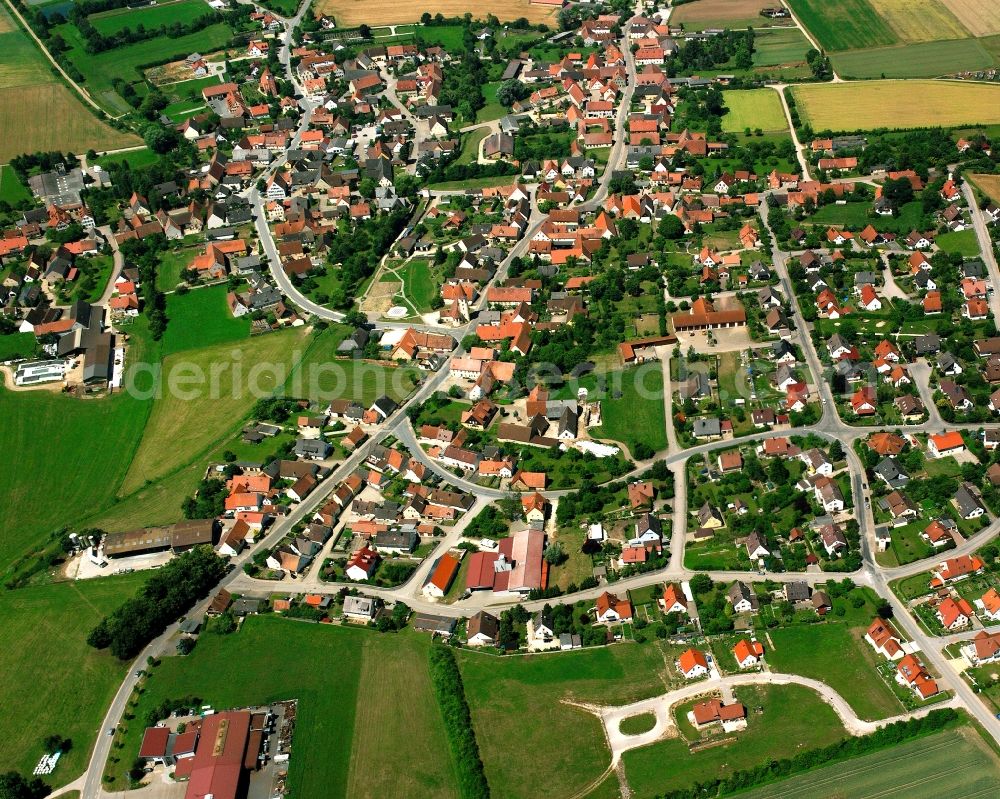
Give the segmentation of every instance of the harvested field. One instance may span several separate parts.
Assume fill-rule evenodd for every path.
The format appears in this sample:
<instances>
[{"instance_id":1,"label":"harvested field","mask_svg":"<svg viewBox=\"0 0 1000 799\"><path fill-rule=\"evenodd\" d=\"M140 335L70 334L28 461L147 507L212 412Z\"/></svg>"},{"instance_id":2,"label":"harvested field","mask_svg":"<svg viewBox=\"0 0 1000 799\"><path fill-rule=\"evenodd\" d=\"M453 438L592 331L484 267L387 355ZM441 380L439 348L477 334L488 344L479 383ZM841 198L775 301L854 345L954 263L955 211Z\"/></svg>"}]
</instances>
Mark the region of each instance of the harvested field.
<instances>
[{"instance_id":1,"label":"harvested field","mask_svg":"<svg viewBox=\"0 0 1000 799\"><path fill-rule=\"evenodd\" d=\"M316 12L333 16L339 28L353 27L363 23L373 26L412 22L416 22L425 11L442 14L446 18L462 16L466 13L471 13L478 18L484 18L492 13L502 21L514 20L524 17L532 23L553 22L558 9L552 6L534 5L525 0L489 0L479 3L471 3L466 0L440 0L431 7L423 0L403 0L393 3L372 3L367 0L321 0L316 5Z\"/></svg>"},{"instance_id":2,"label":"harvested field","mask_svg":"<svg viewBox=\"0 0 1000 799\"><path fill-rule=\"evenodd\" d=\"M789 0L789 4L800 21L818 41L821 47L829 51L848 50L897 44L899 38L887 23L875 10L869 0L840 0L836 5L825 0Z\"/></svg>"},{"instance_id":3,"label":"harvested field","mask_svg":"<svg viewBox=\"0 0 1000 799\"><path fill-rule=\"evenodd\" d=\"M765 25L783 25L788 20L770 20L760 16L761 9L778 5L770 0L695 0L697 1L676 6L670 18L671 24L684 23L688 29L699 29L715 27L726 27L735 28L752 26L756 28Z\"/></svg>"},{"instance_id":4,"label":"harvested field","mask_svg":"<svg viewBox=\"0 0 1000 799\"><path fill-rule=\"evenodd\" d=\"M909 128L1000 123L1000 85L939 81L870 81L866 82L797 86L793 90L801 118L811 124L816 131L832 130L839 131L869 130L882 127ZM916 95L923 99L919 105L911 101Z\"/></svg>"},{"instance_id":5,"label":"harvested field","mask_svg":"<svg viewBox=\"0 0 1000 799\"><path fill-rule=\"evenodd\" d=\"M977 174L973 175L968 175L969 178L978 189L988 196L995 202L1000 203L1000 175Z\"/></svg>"},{"instance_id":6,"label":"harvested field","mask_svg":"<svg viewBox=\"0 0 1000 799\"><path fill-rule=\"evenodd\" d=\"M142 142L138 137L112 129L92 115L63 84L50 83L41 85L0 89L0 162L7 162L14 156L26 152L59 150L63 151L84 152L89 149L104 150L132 146Z\"/></svg>"},{"instance_id":7,"label":"harvested field","mask_svg":"<svg viewBox=\"0 0 1000 799\"><path fill-rule=\"evenodd\" d=\"M958 19L938 0L870 0L878 15L883 17L902 42L918 42L962 38L968 36L967 32Z\"/></svg>"},{"instance_id":8,"label":"harvested field","mask_svg":"<svg viewBox=\"0 0 1000 799\"><path fill-rule=\"evenodd\" d=\"M364 312L385 313L393 304L393 298L401 289L402 283L398 281L379 281L371 284L370 289L360 303L360 309Z\"/></svg>"},{"instance_id":9,"label":"harvested field","mask_svg":"<svg viewBox=\"0 0 1000 799\"><path fill-rule=\"evenodd\" d=\"M974 36L980 37L1000 34L1000 4L983 0L940 0L967 29Z\"/></svg>"}]
</instances>

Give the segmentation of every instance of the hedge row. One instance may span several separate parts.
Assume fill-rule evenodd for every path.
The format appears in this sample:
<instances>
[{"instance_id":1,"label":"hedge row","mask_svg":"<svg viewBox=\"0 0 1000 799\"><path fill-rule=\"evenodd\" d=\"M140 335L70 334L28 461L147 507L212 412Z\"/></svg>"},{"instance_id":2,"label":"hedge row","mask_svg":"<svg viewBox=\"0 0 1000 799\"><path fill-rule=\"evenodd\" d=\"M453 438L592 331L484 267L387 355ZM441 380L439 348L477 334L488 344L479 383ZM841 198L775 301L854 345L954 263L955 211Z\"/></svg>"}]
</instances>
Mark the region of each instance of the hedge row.
<instances>
[{"instance_id":1,"label":"hedge row","mask_svg":"<svg viewBox=\"0 0 1000 799\"><path fill-rule=\"evenodd\" d=\"M453 651L443 646L433 646L430 651L430 676L442 714L455 768L458 775L459 793L462 799L488 799L490 793L474 732L469 708L465 695L461 676Z\"/></svg>"}]
</instances>

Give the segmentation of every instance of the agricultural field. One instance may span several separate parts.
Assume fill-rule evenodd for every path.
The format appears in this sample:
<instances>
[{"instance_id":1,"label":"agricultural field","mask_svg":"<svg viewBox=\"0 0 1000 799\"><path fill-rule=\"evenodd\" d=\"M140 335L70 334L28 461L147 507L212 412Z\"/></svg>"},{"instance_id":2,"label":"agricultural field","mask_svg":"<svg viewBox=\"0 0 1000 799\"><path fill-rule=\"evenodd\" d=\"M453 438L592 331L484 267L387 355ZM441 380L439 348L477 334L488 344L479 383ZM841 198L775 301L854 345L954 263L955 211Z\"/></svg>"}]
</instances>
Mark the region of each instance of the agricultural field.
<instances>
[{"instance_id":1,"label":"agricultural field","mask_svg":"<svg viewBox=\"0 0 1000 799\"><path fill-rule=\"evenodd\" d=\"M995 202L1000 203L1000 175L976 174L967 176L975 187Z\"/></svg>"},{"instance_id":2,"label":"agricultural field","mask_svg":"<svg viewBox=\"0 0 1000 799\"><path fill-rule=\"evenodd\" d=\"M908 128L1000 123L1000 85L936 81L868 81L864 82L797 86L792 89L801 118L817 131L845 131L868 130L881 127ZM913 96L921 96L922 103L912 103Z\"/></svg>"},{"instance_id":3,"label":"agricultural field","mask_svg":"<svg viewBox=\"0 0 1000 799\"><path fill-rule=\"evenodd\" d=\"M0 621L9 639L19 644L0 649L0 669L5 676L0 694L4 706L19 711L0 714L0 772L14 769L29 775L42 754L42 739L53 733L70 738L73 744L50 779L55 785L67 783L83 772L102 717L128 667L106 652L99 652L85 644L90 628L137 590L146 577L141 573L93 580L37 586L0 593ZM38 664L45 663L45 680L39 680L37 669L25 668L25 652Z\"/></svg>"},{"instance_id":4,"label":"agricultural field","mask_svg":"<svg viewBox=\"0 0 1000 799\"><path fill-rule=\"evenodd\" d=\"M582 709L568 704L564 700L610 704L622 704L662 693L665 689L664 663L666 656L656 643L639 646L626 645L531 657L499 658L469 651L457 653L478 742L492 796L501 799L560 799L575 795L596 781L611 761L599 719ZM512 740L518 742L519 751L532 753L530 757L511 757Z\"/></svg>"},{"instance_id":5,"label":"agricultural field","mask_svg":"<svg viewBox=\"0 0 1000 799\"><path fill-rule=\"evenodd\" d=\"M946 5L938 0L869 0L879 15L885 20L901 42L922 42L939 40L964 38L969 34L957 18L950 12Z\"/></svg>"},{"instance_id":6,"label":"agricultural field","mask_svg":"<svg viewBox=\"0 0 1000 799\"><path fill-rule=\"evenodd\" d=\"M146 682L133 721L125 724L123 759L112 767L116 778L110 787L116 791L123 783L122 770L129 767L142 739L144 714L164 700L195 694L217 709L292 699L299 700L293 757L290 762L289 782L297 796L385 796L383 779L392 779L397 795L451 797L458 795L449 764L442 722L427 675L428 638L409 633L386 637L366 630L297 623L274 617L249 617L238 633L225 636L202 634L193 653L185 658L165 658ZM371 769L372 750L360 746L380 745L379 751L406 751L406 769L385 770L382 778ZM335 676L317 665L336 664ZM364 776L368 781L360 794L351 788L360 785ZM266 681L255 678L263 673L269 676Z\"/></svg>"},{"instance_id":7,"label":"agricultural field","mask_svg":"<svg viewBox=\"0 0 1000 799\"><path fill-rule=\"evenodd\" d=\"M824 50L836 51L868 48L895 44L900 40L895 32L877 12L869 0L840 0L836 5L823 0L790 0L789 5L796 16L816 39Z\"/></svg>"},{"instance_id":8,"label":"agricultural field","mask_svg":"<svg viewBox=\"0 0 1000 799\"><path fill-rule=\"evenodd\" d=\"M364 0L321 0L316 5L316 11L333 17L340 28L354 27L363 23L372 26L411 22L416 22L425 11L442 14L446 18L462 16L466 13L472 13L478 18L484 18L491 13L503 21L512 21L523 17L532 23L552 23L555 19L557 8L549 6L534 5L527 0L490 0L480 3L471 3L466 0L440 0L430 8L425 1L405 0L395 3L371 3Z\"/></svg>"},{"instance_id":9,"label":"agricultural field","mask_svg":"<svg viewBox=\"0 0 1000 799\"><path fill-rule=\"evenodd\" d=\"M813 690L797 685L780 686L749 686L735 689L736 697L749 709L747 730L737 734L730 745L708 747L693 753L688 751L688 743L680 738L666 739L646 747L629 751L623 755L626 777L636 799L650 799L659 794L691 787L698 782L731 775L735 771L787 756L790 752L788 741L795 741L795 751L804 751L832 744L845 737L845 730L835 712ZM761 715L753 711L762 707Z\"/></svg>"},{"instance_id":10,"label":"agricultural field","mask_svg":"<svg viewBox=\"0 0 1000 799\"><path fill-rule=\"evenodd\" d=\"M757 89L723 91L723 98L728 111L722 120L723 130L727 132L741 132L748 128L752 130L760 129L766 132L787 131L788 125L780 98L776 91L767 88Z\"/></svg>"},{"instance_id":11,"label":"agricultural field","mask_svg":"<svg viewBox=\"0 0 1000 799\"><path fill-rule=\"evenodd\" d=\"M141 143L136 136L115 130L94 116L70 90L55 78L50 65L28 36L13 21L4 8L0 7L0 50L4 55L0 68L0 164L21 153L42 150L85 151L90 148L102 150L128 146Z\"/></svg>"},{"instance_id":12,"label":"agricultural field","mask_svg":"<svg viewBox=\"0 0 1000 799\"><path fill-rule=\"evenodd\" d=\"M180 352L164 357L159 385L160 395L155 399L142 439L120 491L124 495L185 466L235 434L256 401L284 384L306 343L304 330L294 329Z\"/></svg>"},{"instance_id":13,"label":"agricultural field","mask_svg":"<svg viewBox=\"0 0 1000 799\"><path fill-rule=\"evenodd\" d=\"M826 682L829 686L840 693L860 717L866 719L879 719L900 713L903 709L897 698L876 672L876 661L872 650L863 641L863 629L832 622L821 625L789 627L770 630L766 635L772 644L767 651L768 662L774 670L799 674ZM830 652L840 652L842 657L828 658Z\"/></svg>"},{"instance_id":14,"label":"agricultural field","mask_svg":"<svg viewBox=\"0 0 1000 799\"><path fill-rule=\"evenodd\" d=\"M122 8L91 15L88 20L98 32L104 35L113 35L127 28L135 31L141 24L147 29L154 29L175 23L186 24L209 13L216 13L202 0L177 0L174 2L160 3L142 8Z\"/></svg>"},{"instance_id":15,"label":"agricultural field","mask_svg":"<svg viewBox=\"0 0 1000 799\"><path fill-rule=\"evenodd\" d=\"M827 799L834 796L871 797L894 795L904 783L907 799L937 799L942 796L985 797L993 794L1000 772L996 756L972 727L967 725L958 729L941 732L901 744L882 751L812 770L806 773L753 790L737 794L740 799Z\"/></svg>"},{"instance_id":16,"label":"agricultural field","mask_svg":"<svg viewBox=\"0 0 1000 799\"><path fill-rule=\"evenodd\" d=\"M768 25L784 25L790 21L784 20L771 20L760 16L759 10L776 5L768 0L697 0L675 7L670 19L672 24L683 23L688 30L697 30L709 28L727 28L734 29L752 26L756 29Z\"/></svg>"},{"instance_id":17,"label":"agricultural field","mask_svg":"<svg viewBox=\"0 0 1000 799\"><path fill-rule=\"evenodd\" d=\"M968 38L956 40L938 41L835 53L831 55L832 66L843 78L912 78L945 76L967 70L988 69L996 63L996 57L986 49L980 40Z\"/></svg>"},{"instance_id":18,"label":"agricultural field","mask_svg":"<svg viewBox=\"0 0 1000 799\"><path fill-rule=\"evenodd\" d=\"M1000 5L982 0L942 0L943 3L973 36L984 37L1000 34Z\"/></svg>"}]
</instances>

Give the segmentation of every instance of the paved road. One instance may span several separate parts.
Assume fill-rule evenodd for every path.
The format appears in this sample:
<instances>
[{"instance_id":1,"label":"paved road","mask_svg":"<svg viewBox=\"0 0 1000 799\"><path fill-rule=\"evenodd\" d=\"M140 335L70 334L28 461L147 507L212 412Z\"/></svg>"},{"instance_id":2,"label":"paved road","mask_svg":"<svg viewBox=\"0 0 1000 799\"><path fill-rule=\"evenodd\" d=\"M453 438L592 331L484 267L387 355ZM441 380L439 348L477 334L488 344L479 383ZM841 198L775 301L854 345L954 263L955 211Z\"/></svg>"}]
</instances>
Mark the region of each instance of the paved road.
<instances>
[{"instance_id":1,"label":"paved road","mask_svg":"<svg viewBox=\"0 0 1000 799\"><path fill-rule=\"evenodd\" d=\"M865 735L894 722L924 716L933 709L957 705L955 700L876 721L868 721L860 718L842 695L823 682L798 675L763 671L725 676L692 682L670 692L626 705L609 707L580 706L593 712L601 718L612 753L612 765L617 764L624 752L653 743L663 738L676 737L680 734L670 710L677 704L711 693L748 685L802 685L816 692L834 711L849 734L856 736ZM651 712L657 721L652 729L639 735L628 735L620 732L620 724L625 718Z\"/></svg>"},{"instance_id":2,"label":"paved road","mask_svg":"<svg viewBox=\"0 0 1000 799\"><path fill-rule=\"evenodd\" d=\"M681 450L674 439L664 458L675 473L674 521L669 566L664 570L629 577L615 583L615 590L624 591L693 575L683 566L684 534L687 523L686 461L691 457L776 436L812 434L843 443L851 475L853 499L861 532L864 567L850 577L860 584L874 588L892 604L899 629L919 646L927 663L940 674L942 687L955 691L958 699L999 742L1000 724L947 664L939 649L948 639L933 639L922 632L905 607L888 589L887 581L926 570L940 556L894 569L880 569L873 560L873 517L864 502L865 482L863 467L851 446L856 439L869 435L874 429L848 427L837 415L833 396L789 278L786 261L791 255L779 250L775 241L771 255L798 332L799 340L821 399L822 416L815 425L790 431L756 433L733 441L712 442ZM254 552L271 548L298 522L309 517L326 500L334 487L360 465L375 445L391 434L406 445L417 458L451 483L477 495L476 507L438 543L434 555L457 543L465 526L480 508L503 493L482 488L452 475L420 449L405 410L423 402L444 383L450 373L447 366L427 377L419 388L365 445L345 460L314 494L273 527L254 549L232 560L234 568L219 585L241 592L269 592L275 583L248 578L241 569ZM365 588L366 592L394 601L404 601L416 610L465 617L485 607L496 612L513 604L513 600L480 593L450 606L428 600L419 592L433 561L430 556L405 585L392 589ZM100 781L112 740L102 731L116 724L137 681L133 666L123 682L101 726L87 773L72 785L80 785L85 799L104 797ZM257 230L277 284L297 305L323 319L340 320L344 315L311 302L296 291L280 267L277 250L265 220L262 200L254 187L245 193L255 208ZM636 68L627 42L622 40L630 80L615 119L619 135L594 195L582 208L595 211L607 195L611 175L623 161L625 150L624 123L630 108ZM516 243L498 269L494 281L505 279L512 259L523 253L544 220L532 201L532 214L525 236ZM305 579L281 584L282 589L296 594L320 589L335 592L340 585L321 583L315 568ZM280 56L290 80L298 86L290 62L290 30L308 9L307 1L285 28ZM136 664L169 651L177 625L173 625L142 652ZM1000 519L947 555L970 552L1000 533ZM828 572L767 574L776 581L804 580L812 585L830 579ZM753 577L745 572L711 572L712 579L725 582ZM909 431L937 431L943 426L939 418L905 428ZM303 100L304 114L293 143L307 127L314 105ZM605 589L600 587L571 595L568 600L593 600ZM1000 286L1000 273L991 252L987 252L991 278ZM977 234L986 234L981 215L976 210ZM529 610L541 609L546 600L524 603ZM762 202L759 212L765 225L768 220L768 206ZM647 469L651 461L639 463L630 476ZM203 613L210 597L192 611L192 615ZM948 425L952 428L975 429L983 425ZM829 689L819 683L817 690L829 697ZM567 492L553 491L545 493L554 499ZM460 339L470 326L452 332ZM475 309L485 306L485 292ZM280 158L268 173L281 167Z\"/></svg>"},{"instance_id":3,"label":"paved road","mask_svg":"<svg viewBox=\"0 0 1000 799\"><path fill-rule=\"evenodd\" d=\"M983 212L979 208L971 185L966 179L962 186L963 195L968 205L981 254L988 270L990 281L993 291L988 294L988 299L993 319L1000 324L1000 271L994 251L993 244L988 231Z\"/></svg>"}]
</instances>

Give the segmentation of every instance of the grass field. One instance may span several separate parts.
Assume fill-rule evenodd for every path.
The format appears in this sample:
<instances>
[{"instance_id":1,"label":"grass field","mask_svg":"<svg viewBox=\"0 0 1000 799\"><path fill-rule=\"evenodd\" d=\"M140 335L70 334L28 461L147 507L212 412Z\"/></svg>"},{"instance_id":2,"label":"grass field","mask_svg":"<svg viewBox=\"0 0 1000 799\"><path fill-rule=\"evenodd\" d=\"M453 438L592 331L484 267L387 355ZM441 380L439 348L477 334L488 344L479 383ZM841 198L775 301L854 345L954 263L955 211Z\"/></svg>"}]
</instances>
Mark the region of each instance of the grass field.
<instances>
[{"instance_id":1,"label":"grass field","mask_svg":"<svg viewBox=\"0 0 1000 799\"><path fill-rule=\"evenodd\" d=\"M388 796L418 796L430 799L451 799L458 796L456 781L445 735L442 718L428 675L428 639L416 633L393 636L369 636L363 643L356 712L346 795L354 799L383 799ZM405 768L371 769L373 753L397 751L401 747L406 748Z\"/></svg>"},{"instance_id":2,"label":"grass field","mask_svg":"<svg viewBox=\"0 0 1000 799\"><path fill-rule=\"evenodd\" d=\"M793 90L800 116L818 132L826 130L844 131L867 130L880 127L905 128L970 124L988 124L1000 122L1000 85L936 81L868 81L864 82L797 86ZM914 96L922 97L920 103L912 102Z\"/></svg>"},{"instance_id":3,"label":"grass field","mask_svg":"<svg viewBox=\"0 0 1000 799\"><path fill-rule=\"evenodd\" d=\"M755 37L755 50L753 56L753 63L755 67L763 67L804 62L806 53L811 47L809 41L798 28L757 29Z\"/></svg>"},{"instance_id":4,"label":"grass field","mask_svg":"<svg viewBox=\"0 0 1000 799\"><path fill-rule=\"evenodd\" d=\"M5 7L0 7L0 52L5 53L0 63L0 163L6 162L16 155L42 150L85 151L90 148L102 150L128 146L141 143L136 136L116 131L95 117L70 90L56 79L49 64L28 36L14 24Z\"/></svg>"},{"instance_id":5,"label":"grass field","mask_svg":"<svg viewBox=\"0 0 1000 799\"><path fill-rule=\"evenodd\" d=\"M741 132L748 127L752 130L760 129L766 132L787 131L788 125L780 98L774 90L765 88L761 89L723 91L723 98L728 111L722 120L723 130L727 132Z\"/></svg>"},{"instance_id":6,"label":"grass field","mask_svg":"<svg viewBox=\"0 0 1000 799\"><path fill-rule=\"evenodd\" d=\"M967 176L979 190L995 202L1000 203L1000 175L975 174Z\"/></svg>"},{"instance_id":7,"label":"grass field","mask_svg":"<svg viewBox=\"0 0 1000 799\"><path fill-rule=\"evenodd\" d=\"M178 352L248 339L251 324L249 316L234 318L228 307L226 299L229 287L225 284L215 286L195 289L184 294L172 294L167 297L168 326L163 338L163 351L165 356Z\"/></svg>"},{"instance_id":8,"label":"grass field","mask_svg":"<svg viewBox=\"0 0 1000 799\"><path fill-rule=\"evenodd\" d=\"M753 790L736 794L741 799L831 799L835 797L851 797L855 799L871 799L896 795L905 786L905 795L910 799L937 799L944 796L964 797L970 799L994 795L1000 774L997 759L973 728L965 726L956 731L941 732L868 755L813 770L806 773Z\"/></svg>"},{"instance_id":9,"label":"grass field","mask_svg":"<svg viewBox=\"0 0 1000 799\"><path fill-rule=\"evenodd\" d=\"M0 167L0 201L4 201L12 205L31 198L31 193L20 181L17 175L11 167L5 165Z\"/></svg>"},{"instance_id":10,"label":"grass field","mask_svg":"<svg viewBox=\"0 0 1000 799\"><path fill-rule=\"evenodd\" d=\"M489 128L484 127L470 131L463 136L462 141L462 147L456 163L461 164L471 164L477 162L479 153L480 142L488 136L490 132Z\"/></svg>"},{"instance_id":11,"label":"grass field","mask_svg":"<svg viewBox=\"0 0 1000 799\"><path fill-rule=\"evenodd\" d=\"M661 365L655 362L634 368L606 374L609 394L591 393L591 398L601 400L602 412L602 426L593 430L594 437L605 438L624 443L632 449L640 440L659 452L667 447L666 420L662 396L663 390L663 379ZM594 380L582 379L579 384L592 389Z\"/></svg>"},{"instance_id":12,"label":"grass field","mask_svg":"<svg viewBox=\"0 0 1000 799\"><path fill-rule=\"evenodd\" d=\"M941 0L944 4L973 36L982 37L1000 34L1000 5L980 0Z\"/></svg>"},{"instance_id":13,"label":"grass field","mask_svg":"<svg viewBox=\"0 0 1000 799\"><path fill-rule=\"evenodd\" d=\"M441 13L446 18L462 16L466 13L472 13L476 18L485 19L488 14L493 14L503 21L511 21L524 17L532 23L550 23L554 21L557 9L552 7L531 4L528 0L490 0L480 3L471 3L467 0L440 0L430 8L425 1L405 0L395 3L371 3L364 0L320 0L315 11L333 16L339 27L353 27L363 23L372 26L411 22L416 22L426 10L434 14Z\"/></svg>"},{"instance_id":14,"label":"grass field","mask_svg":"<svg viewBox=\"0 0 1000 799\"><path fill-rule=\"evenodd\" d=\"M313 339L303 351L286 386L286 391L290 396L307 397L316 401L326 401L336 398L354 399L366 407L380 396L387 395L398 401L406 397L420 380L420 371L415 367L394 367L348 359L336 359L336 347L346 334L344 327L332 326Z\"/></svg>"},{"instance_id":15,"label":"grass field","mask_svg":"<svg viewBox=\"0 0 1000 799\"><path fill-rule=\"evenodd\" d=\"M113 164L126 164L131 168L137 168L155 163L159 160L159 155L147 148L144 148L131 151L100 156L92 162L97 164L103 167L107 167Z\"/></svg>"},{"instance_id":16,"label":"grass field","mask_svg":"<svg viewBox=\"0 0 1000 799\"><path fill-rule=\"evenodd\" d=\"M127 28L135 31L141 24L147 29L154 29L164 25L169 26L174 23L186 24L207 14L216 13L201 0L178 0L137 9L122 8L91 15L88 20L98 32L104 35L113 35Z\"/></svg>"},{"instance_id":17,"label":"grass field","mask_svg":"<svg viewBox=\"0 0 1000 799\"><path fill-rule=\"evenodd\" d=\"M8 640L18 644L0 649L0 671L5 675L0 688L0 703L18 712L0 713L0 771L15 769L29 775L43 752L42 741L49 734L59 734L72 739L72 746L48 781L62 785L79 775L84 769L101 720L126 668L106 652L98 652L85 644L89 629L104 615L134 593L146 575L135 574L95 580L39 586L0 593L0 620ZM28 663L44 665L44 679Z\"/></svg>"},{"instance_id":18,"label":"grass field","mask_svg":"<svg viewBox=\"0 0 1000 799\"><path fill-rule=\"evenodd\" d=\"M561 700L567 699L604 704L625 703L663 693L664 655L655 644L639 646L626 645L531 657L500 658L464 651L458 653L465 688L492 797L496 799L566 799L594 782L610 763L610 756L598 718Z\"/></svg>"},{"instance_id":19,"label":"grass field","mask_svg":"<svg viewBox=\"0 0 1000 799\"><path fill-rule=\"evenodd\" d=\"M297 623L274 617L250 617L238 633L227 636L203 635L191 656L165 658L147 682L135 711L136 720L126 723L120 763L111 765L117 779L107 787L112 791L125 787L122 772L129 767L142 740L145 713L165 700L195 694L217 709L294 699L299 701L294 745L295 755L290 759L289 780L298 796L346 797L356 713L369 711L358 707L359 678L366 646L397 645L396 637L382 638L367 631ZM414 729L414 738L427 732ZM332 670L320 666L329 663Z\"/></svg>"},{"instance_id":20,"label":"grass field","mask_svg":"<svg viewBox=\"0 0 1000 799\"><path fill-rule=\"evenodd\" d=\"M863 633L859 628L851 628L841 623L829 623L808 627L781 628L769 631L768 635L774 645L768 650L768 661L776 671L789 672L821 680L840 693L860 717L866 719L880 719L903 711L899 701L875 671L876 662L871 649L861 640ZM836 658L828 657L829 652L836 652L841 655Z\"/></svg>"},{"instance_id":21,"label":"grass field","mask_svg":"<svg viewBox=\"0 0 1000 799\"><path fill-rule=\"evenodd\" d=\"M121 764L112 764L118 776L112 786L122 786L121 769L129 766L142 738L144 713L164 700L194 693L217 709L292 699L300 701L289 778L295 795L305 797L355 797L420 796L448 798L457 796L441 718L427 675L427 650L431 639L411 632L387 637L366 630L302 624L271 617L250 617L238 633L227 636L203 635L188 658L166 658L148 680L136 711L137 720L127 724ZM372 768L372 759L385 751L403 752L405 768Z\"/></svg>"},{"instance_id":22,"label":"grass field","mask_svg":"<svg viewBox=\"0 0 1000 799\"><path fill-rule=\"evenodd\" d=\"M906 42L922 42L966 37L968 33L959 21L940 0L869 0L877 13L884 18L900 40Z\"/></svg>"},{"instance_id":23,"label":"grass field","mask_svg":"<svg viewBox=\"0 0 1000 799\"><path fill-rule=\"evenodd\" d=\"M912 78L945 76L967 70L987 69L996 63L996 57L986 49L980 40L967 38L958 40L936 41L850 51L831 54L832 64L840 76L847 78Z\"/></svg>"},{"instance_id":24,"label":"grass field","mask_svg":"<svg viewBox=\"0 0 1000 799\"><path fill-rule=\"evenodd\" d=\"M500 104L497 100L496 93L501 84L499 81L494 81L485 84L482 89L486 104L476 112L476 121L479 122L491 121L502 117L508 113L507 107Z\"/></svg>"},{"instance_id":25,"label":"grass field","mask_svg":"<svg viewBox=\"0 0 1000 799\"><path fill-rule=\"evenodd\" d=\"M160 396L155 400L142 439L120 491L127 494L188 464L234 434L256 400L284 383L306 344L304 331L298 329L278 332L236 342L220 343L198 349L173 354L163 359ZM199 381L184 382L186 375L201 376ZM171 389L172 380L178 388Z\"/></svg>"},{"instance_id":26,"label":"grass field","mask_svg":"<svg viewBox=\"0 0 1000 799\"><path fill-rule=\"evenodd\" d=\"M435 278L431 271L430 264L426 259L414 259L398 271L404 279L406 297L411 300L418 313L425 313L430 311L432 302L439 292L440 287L439 282L441 278Z\"/></svg>"},{"instance_id":27,"label":"grass field","mask_svg":"<svg viewBox=\"0 0 1000 799\"><path fill-rule=\"evenodd\" d=\"M664 740L652 745L624 753L623 758L627 780L635 799L649 799L664 792L682 789L712 778L729 776L734 772L787 756L793 752L810 750L836 742L845 736L844 728L834 711L814 692L802 686L752 686L736 689L736 697L750 709L747 730L737 734L730 745L709 747L690 754L686 742L678 738ZM752 712L757 708L763 708L763 714Z\"/></svg>"},{"instance_id":28,"label":"grass field","mask_svg":"<svg viewBox=\"0 0 1000 799\"><path fill-rule=\"evenodd\" d=\"M97 511L110 503L127 470L147 416L149 404L123 394L106 400L79 400L47 392L18 393L0 389L0 412L5 421L5 449L8 455L0 466L0 515L17 523L5 526L6 532L0 539L0 568L5 567L28 547L37 544L53 530L65 524L76 524L82 514ZM53 502L53 491L58 492L59 502Z\"/></svg>"},{"instance_id":29,"label":"grass field","mask_svg":"<svg viewBox=\"0 0 1000 799\"><path fill-rule=\"evenodd\" d=\"M66 56L85 77L88 90L98 103L114 114L126 113L132 109L112 88L112 79L118 76L128 82L136 82L143 79L141 68L147 65L183 58L193 52L211 52L226 46L232 37L232 30L226 23L219 23L196 32L176 38L162 37L147 40L96 54L87 53L81 36L74 25L68 23L54 27L53 32L61 35L69 46ZM131 143L139 143L133 139Z\"/></svg>"},{"instance_id":30,"label":"grass field","mask_svg":"<svg viewBox=\"0 0 1000 799\"><path fill-rule=\"evenodd\" d=\"M712 28L742 28L750 26L757 28L769 23L780 22L764 19L759 13L761 9L773 6L766 0L697 0L675 7L670 19L673 24L684 23L686 29L693 30Z\"/></svg>"},{"instance_id":31,"label":"grass field","mask_svg":"<svg viewBox=\"0 0 1000 799\"><path fill-rule=\"evenodd\" d=\"M969 228L962 231L944 233L937 237L936 243L943 252L957 252L967 258L973 258L981 256L978 240L974 229Z\"/></svg>"},{"instance_id":32,"label":"grass field","mask_svg":"<svg viewBox=\"0 0 1000 799\"><path fill-rule=\"evenodd\" d=\"M34 354L37 348L37 341L33 333L26 332L24 333L17 333L7 334L0 336L0 361L3 361L19 357L26 358Z\"/></svg>"},{"instance_id":33,"label":"grass field","mask_svg":"<svg viewBox=\"0 0 1000 799\"><path fill-rule=\"evenodd\" d=\"M789 4L796 15L817 40L822 48L829 51L849 50L883 46L897 43L900 39L885 20L877 13L869 0L840 0L836 3L830 3L825 0L789 0Z\"/></svg>"}]
</instances>

